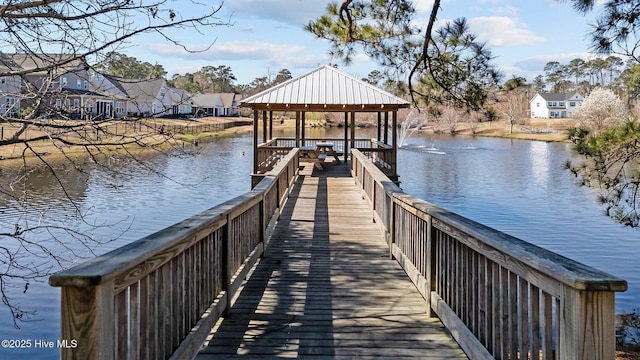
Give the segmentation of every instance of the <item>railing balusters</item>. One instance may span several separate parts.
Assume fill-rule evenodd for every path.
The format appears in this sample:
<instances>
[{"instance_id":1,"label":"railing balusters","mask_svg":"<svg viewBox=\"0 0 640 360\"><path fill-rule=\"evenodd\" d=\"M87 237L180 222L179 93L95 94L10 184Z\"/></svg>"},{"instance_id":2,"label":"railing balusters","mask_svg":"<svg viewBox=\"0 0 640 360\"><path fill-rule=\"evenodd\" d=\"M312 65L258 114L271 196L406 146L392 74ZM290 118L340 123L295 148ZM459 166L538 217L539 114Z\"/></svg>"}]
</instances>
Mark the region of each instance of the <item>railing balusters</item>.
<instances>
[{"instance_id":1,"label":"railing balusters","mask_svg":"<svg viewBox=\"0 0 640 360\"><path fill-rule=\"evenodd\" d=\"M262 253L266 220L278 214L286 198L279 199L278 194L288 194L298 175L298 153L294 150L251 192L85 263L51 277L49 284L62 287L62 315L61 338L77 340L78 349L62 349L61 357L65 359L148 359L167 358L173 354L177 358L194 356L221 312L230 309L230 300L248 271ZM235 283L226 283L235 275ZM209 308L208 317L201 318ZM203 326L194 327L205 322Z\"/></svg>"},{"instance_id":2,"label":"railing balusters","mask_svg":"<svg viewBox=\"0 0 640 360\"><path fill-rule=\"evenodd\" d=\"M625 281L578 263L451 213L426 202L404 194L372 163L367 161L366 151L352 150L352 173L361 186L375 190L365 192L376 220L380 219L381 228L390 239L390 250L409 274L414 274L416 268L423 279L410 276L419 289L423 280L430 284L425 295L432 309L443 312L443 321L454 317L465 325L466 329L456 328L455 334L471 358L524 359L609 359L614 357L615 291L626 291L627 285ZM434 232L432 252L425 243L429 233ZM379 206L376 199L384 199L384 206ZM393 209L393 216L388 216L385 209ZM587 291L590 287L601 291ZM448 306L439 306L441 301Z\"/></svg>"}]
</instances>

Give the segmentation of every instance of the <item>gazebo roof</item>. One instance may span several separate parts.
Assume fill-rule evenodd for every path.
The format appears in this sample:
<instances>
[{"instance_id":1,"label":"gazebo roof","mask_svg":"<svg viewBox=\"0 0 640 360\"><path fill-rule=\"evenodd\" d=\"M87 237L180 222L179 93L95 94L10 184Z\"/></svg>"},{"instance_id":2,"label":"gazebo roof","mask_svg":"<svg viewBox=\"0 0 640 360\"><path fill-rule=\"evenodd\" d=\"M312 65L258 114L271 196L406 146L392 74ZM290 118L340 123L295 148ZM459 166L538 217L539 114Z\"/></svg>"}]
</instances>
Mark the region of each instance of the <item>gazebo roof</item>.
<instances>
[{"instance_id":1,"label":"gazebo roof","mask_svg":"<svg viewBox=\"0 0 640 360\"><path fill-rule=\"evenodd\" d=\"M242 100L240 107L249 107L254 110L293 111L391 111L411 106L409 102L363 81L359 80L344 73L329 65L325 65L298 77L287 81Z\"/></svg>"}]
</instances>

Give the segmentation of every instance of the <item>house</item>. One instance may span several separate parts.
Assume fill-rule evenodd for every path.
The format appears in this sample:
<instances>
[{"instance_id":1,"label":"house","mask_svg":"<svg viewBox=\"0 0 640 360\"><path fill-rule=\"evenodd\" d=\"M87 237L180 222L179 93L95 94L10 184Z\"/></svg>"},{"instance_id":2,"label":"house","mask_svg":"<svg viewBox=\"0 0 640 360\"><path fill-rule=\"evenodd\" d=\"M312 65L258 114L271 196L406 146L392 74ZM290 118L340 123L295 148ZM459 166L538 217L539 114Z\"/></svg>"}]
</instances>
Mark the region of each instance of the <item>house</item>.
<instances>
[{"instance_id":1,"label":"house","mask_svg":"<svg viewBox=\"0 0 640 360\"><path fill-rule=\"evenodd\" d=\"M21 86L21 81L19 76L11 75L7 75L5 76L0 76L0 116L18 117L20 110L20 97L19 97ZM0 54L0 73L8 74L18 65L12 65L12 60L4 55Z\"/></svg>"},{"instance_id":2,"label":"house","mask_svg":"<svg viewBox=\"0 0 640 360\"><path fill-rule=\"evenodd\" d=\"M83 58L68 54L0 54L0 71L6 74L10 73L15 75L0 77L0 114L5 115L19 116L22 111L37 106L35 110L39 115L44 116L59 114L72 118L79 118L88 115L95 115L98 110L96 103L104 96L91 90L89 85L90 75L88 71L89 67ZM44 102L38 102L32 94L37 93L48 95Z\"/></svg>"},{"instance_id":3,"label":"house","mask_svg":"<svg viewBox=\"0 0 640 360\"><path fill-rule=\"evenodd\" d=\"M193 108L194 114L201 116L217 116L222 117L233 116L237 116L238 104L239 99L237 94L231 93L206 93L202 94L197 94L193 96Z\"/></svg>"},{"instance_id":4,"label":"house","mask_svg":"<svg viewBox=\"0 0 640 360\"><path fill-rule=\"evenodd\" d=\"M126 116L180 116L192 113L191 95L183 90L170 88L164 78L150 79L123 79L93 72L83 58L68 54L0 54L0 72L6 76L0 76L0 115L18 117L23 110L38 104L37 114L41 116L64 117L75 119L90 117L111 118L122 118ZM35 99L40 97L32 95L36 92L47 95L46 101L37 103Z\"/></svg>"},{"instance_id":5,"label":"house","mask_svg":"<svg viewBox=\"0 0 640 360\"><path fill-rule=\"evenodd\" d=\"M537 93L530 102L530 114L531 118L571 118L585 99L579 93L573 92L575 93Z\"/></svg>"},{"instance_id":6,"label":"house","mask_svg":"<svg viewBox=\"0 0 640 360\"><path fill-rule=\"evenodd\" d=\"M169 95L171 100L172 108L171 115L181 116L190 115L193 113L192 96L190 93L183 89L169 88Z\"/></svg>"}]
</instances>

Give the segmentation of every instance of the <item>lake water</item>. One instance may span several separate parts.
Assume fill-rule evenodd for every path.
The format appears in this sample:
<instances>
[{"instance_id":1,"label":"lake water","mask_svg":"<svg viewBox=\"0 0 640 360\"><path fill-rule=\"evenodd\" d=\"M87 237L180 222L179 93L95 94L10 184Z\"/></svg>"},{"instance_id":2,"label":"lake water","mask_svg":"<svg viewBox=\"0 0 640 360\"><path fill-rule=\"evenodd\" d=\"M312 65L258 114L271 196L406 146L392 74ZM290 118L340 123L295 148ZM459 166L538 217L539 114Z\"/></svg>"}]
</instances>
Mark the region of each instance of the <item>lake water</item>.
<instances>
[{"instance_id":1,"label":"lake water","mask_svg":"<svg viewBox=\"0 0 640 360\"><path fill-rule=\"evenodd\" d=\"M398 157L401 186L406 192L475 220L627 280L630 290L617 296L618 311L627 311L640 306L640 274L636 271L640 252L640 232L616 224L604 215L593 190L575 185L576 181L564 167L571 155L570 145L564 144L459 136L414 134L399 151ZM72 195L90 222L104 222L117 225L95 230L94 238L108 238L123 232L119 239L97 249L97 253L102 253L161 229L249 190L252 164L252 135L218 139L199 147L199 155L184 157L159 157L152 160L157 173L133 164L119 164L130 167L131 176L113 178L102 170L92 169L85 180L72 178L75 183ZM50 287L45 283L31 283L26 294L22 293L22 283L11 291L14 300L27 308L38 309L29 322L20 322L21 330L14 329L6 307L0 306L0 332L2 339L23 339L55 341L59 338L59 289ZM46 211L43 219L66 219L74 210L59 201L54 179L35 174L31 180L40 197L33 204ZM0 358L58 358L57 350L31 348L27 350L0 349ZM0 227L12 227L19 216L5 199L0 198ZM310 137L342 137L345 130L335 129L328 134L323 129L312 129L306 135ZM76 223L79 229L87 228L80 223Z\"/></svg>"}]
</instances>

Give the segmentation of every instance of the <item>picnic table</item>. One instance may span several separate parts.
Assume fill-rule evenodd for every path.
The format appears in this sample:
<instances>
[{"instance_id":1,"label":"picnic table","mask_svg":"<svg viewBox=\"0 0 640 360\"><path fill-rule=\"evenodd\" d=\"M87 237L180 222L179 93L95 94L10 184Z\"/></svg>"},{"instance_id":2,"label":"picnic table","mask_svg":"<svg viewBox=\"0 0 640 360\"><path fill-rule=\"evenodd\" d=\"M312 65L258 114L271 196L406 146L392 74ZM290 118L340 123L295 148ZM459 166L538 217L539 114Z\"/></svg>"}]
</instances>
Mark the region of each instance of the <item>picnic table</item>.
<instances>
[{"instance_id":1,"label":"picnic table","mask_svg":"<svg viewBox=\"0 0 640 360\"><path fill-rule=\"evenodd\" d=\"M333 156L335 160L339 163L340 163L340 161L337 153L334 149L334 144L330 142L318 142L316 145L316 152L320 155L324 154L326 158L326 156Z\"/></svg>"},{"instance_id":2,"label":"picnic table","mask_svg":"<svg viewBox=\"0 0 640 360\"><path fill-rule=\"evenodd\" d=\"M316 168L320 170L324 170L322 163L326 157L326 155L322 156L317 151L316 146L301 146L299 152L299 156L301 161L312 162Z\"/></svg>"}]
</instances>

